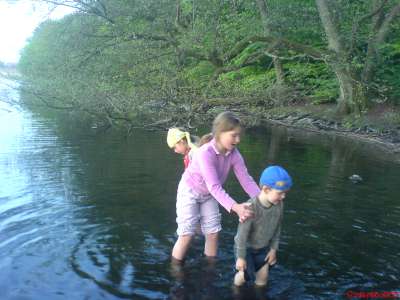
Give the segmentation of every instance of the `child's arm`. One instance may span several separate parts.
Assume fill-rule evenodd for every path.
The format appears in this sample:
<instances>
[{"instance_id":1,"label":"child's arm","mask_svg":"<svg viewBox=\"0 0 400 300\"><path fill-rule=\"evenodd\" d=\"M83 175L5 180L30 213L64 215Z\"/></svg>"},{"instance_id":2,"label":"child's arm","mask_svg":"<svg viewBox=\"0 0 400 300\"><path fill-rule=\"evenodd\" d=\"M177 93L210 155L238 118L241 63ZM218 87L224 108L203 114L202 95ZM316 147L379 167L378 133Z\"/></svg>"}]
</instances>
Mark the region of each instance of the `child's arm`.
<instances>
[{"instance_id":1,"label":"child's arm","mask_svg":"<svg viewBox=\"0 0 400 300\"><path fill-rule=\"evenodd\" d=\"M208 190L215 199L229 212L231 211L232 207L236 202L235 200L230 197L222 187L220 179L216 169L217 162L215 158L206 151L198 152L200 156L198 160L201 173Z\"/></svg>"},{"instance_id":2,"label":"child's arm","mask_svg":"<svg viewBox=\"0 0 400 300\"><path fill-rule=\"evenodd\" d=\"M245 259L239 257L238 259L237 257L236 264L236 270L240 271L244 271L247 267L247 264Z\"/></svg>"},{"instance_id":3,"label":"child's arm","mask_svg":"<svg viewBox=\"0 0 400 300\"><path fill-rule=\"evenodd\" d=\"M250 219L243 223L239 223L236 236L235 236L234 240L234 244L235 256L237 257L236 264L236 269L239 270L245 270L247 266L246 263L246 254L247 242L250 234L250 230L252 225L252 219Z\"/></svg>"},{"instance_id":4,"label":"child's arm","mask_svg":"<svg viewBox=\"0 0 400 300\"><path fill-rule=\"evenodd\" d=\"M283 203L281 202L277 205L280 205L280 209L281 209L279 220L270 244L272 249L278 250L279 246L280 237L282 224L283 218Z\"/></svg>"},{"instance_id":5,"label":"child's arm","mask_svg":"<svg viewBox=\"0 0 400 300\"><path fill-rule=\"evenodd\" d=\"M240 222L244 222L248 218L252 216L252 211L247 205L243 203L239 204L232 198L229 195L223 188L216 168L217 162L214 157L205 151L199 153L199 167L208 190L215 199L229 212L234 211L239 217Z\"/></svg>"},{"instance_id":6,"label":"child's arm","mask_svg":"<svg viewBox=\"0 0 400 300\"><path fill-rule=\"evenodd\" d=\"M267 255L265 260L271 265L275 264L277 260L277 256L276 253L279 247L279 244L281 231L283 216L283 203L280 203L282 211L278 222L279 222L274 234L271 240L271 249Z\"/></svg>"},{"instance_id":7,"label":"child's arm","mask_svg":"<svg viewBox=\"0 0 400 300\"><path fill-rule=\"evenodd\" d=\"M277 250L271 248L267 255L265 259L265 261L267 261L269 265L274 265L277 261L277 256L276 254Z\"/></svg>"},{"instance_id":8,"label":"child's arm","mask_svg":"<svg viewBox=\"0 0 400 300\"><path fill-rule=\"evenodd\" d=\"M249 174L243 158L238 150L236 149L234 154L234 157L232 161L233 166L233 170L240 184L245 191L251 198L256 196L260 193L260 189L253 179Z\"/></svg>"},{"instance_id":9,"label":"child's arm","mask_svg":"<svg viewBox=\"0 0 400 300\"><path fill-rule=\"evenodd\" d=\"M271 249L278 250L279 246L280 237L281 231L281 221L280 221L271 240Z\"/></svg>"},{"instance_id":10,"label":"child's arm","mask_svg":"<svg viewBox=\"0 0 400 300\"><path fill-rule=\"evenodd\" d=\"M252 212L251 207L249 204L245 203L240 204L234 203L231 208L239 217L239 222L242 223L246 221L249 218L253 216L253 210Z\"/></svg>"}]
</instances>

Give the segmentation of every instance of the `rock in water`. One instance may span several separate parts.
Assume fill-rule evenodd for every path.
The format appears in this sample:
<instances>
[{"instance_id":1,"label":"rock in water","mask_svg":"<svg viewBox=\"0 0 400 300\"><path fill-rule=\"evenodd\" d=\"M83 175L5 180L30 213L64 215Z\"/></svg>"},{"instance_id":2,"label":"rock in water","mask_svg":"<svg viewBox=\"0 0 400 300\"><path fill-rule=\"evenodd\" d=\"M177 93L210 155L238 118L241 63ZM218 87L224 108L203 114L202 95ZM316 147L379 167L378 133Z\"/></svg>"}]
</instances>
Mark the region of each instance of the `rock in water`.
<instances>
[{"instance_id":1,"label":"rock in water","mask_svg":"<svg viewBox=\"0 0 400 300\"><path fill-rule=\"evenodd\" d=\"M354 183L358 183L363 181L362 177L356 174L354 174L350 176L349 179Z\"/></svg>"}]
</instances>

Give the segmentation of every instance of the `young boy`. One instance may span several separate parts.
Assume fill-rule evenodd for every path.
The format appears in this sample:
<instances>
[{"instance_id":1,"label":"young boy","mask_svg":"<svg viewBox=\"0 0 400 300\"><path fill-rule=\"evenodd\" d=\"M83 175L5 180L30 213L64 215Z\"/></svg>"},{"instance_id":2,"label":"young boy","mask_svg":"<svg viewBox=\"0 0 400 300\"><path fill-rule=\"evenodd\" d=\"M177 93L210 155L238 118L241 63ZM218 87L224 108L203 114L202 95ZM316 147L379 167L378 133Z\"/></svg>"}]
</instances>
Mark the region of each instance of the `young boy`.
<instances>
[{"instance_id":1,"label":"young boy","mask_svg":"<svg viewBox=\"0 0 400 300\"><path fill-rule=\"evenodd\" d=\"M269 266L276 264L276 252L278 249L283 211L283 201L287 192L292 187L292 179L285 169L279 166L270 166L264 170L260 178L260 185L261 191L258 196L247 201L251 204L254 211L254 218L250 219L243 223L239 223L234 246L236 261L236 269L239 271L235 274L234 283L237 287L248 281L252 281L259 286L267 285Z\"/></svg>"}]
</instances>

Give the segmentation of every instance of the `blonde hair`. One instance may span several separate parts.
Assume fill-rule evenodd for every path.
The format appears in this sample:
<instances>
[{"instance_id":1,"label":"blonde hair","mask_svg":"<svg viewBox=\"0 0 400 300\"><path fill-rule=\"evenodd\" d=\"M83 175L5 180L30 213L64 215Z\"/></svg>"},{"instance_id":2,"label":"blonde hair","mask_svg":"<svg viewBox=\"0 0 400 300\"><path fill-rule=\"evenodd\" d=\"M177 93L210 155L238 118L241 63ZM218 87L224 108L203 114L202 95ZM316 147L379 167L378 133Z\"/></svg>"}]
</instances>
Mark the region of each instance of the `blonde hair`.
<instances>
[{"instance_id":1,"label":"blonde hair","mask_svg":"<svg viewBox=\"0 0 400 300\"><path fill-rule=\"evenodd\" d=\"M176 128L171 128L168 130L167 137L167 143L170 148L174 148L176 144L180 142L181 141L185 141L191 149L196 149L197 147L197 142L198 138L194 136L193 136L188 132L183 129L184 128L174 127Z\"/></svg>"},{"instance_id":2,"label":"blonde hair","mask_svg":"<svg viewBox=\"0 0 400 300\"><path fill-rule=\"evenodd\" d=\"M237 128L243 129L241 128L243 128L242 124L240 120L236 115L229 111L228 111L220 113L215 119L214 118L212 129L212 135L216 138L218 138L221 133L233 130Z\"/></svg>"}]
</instances>

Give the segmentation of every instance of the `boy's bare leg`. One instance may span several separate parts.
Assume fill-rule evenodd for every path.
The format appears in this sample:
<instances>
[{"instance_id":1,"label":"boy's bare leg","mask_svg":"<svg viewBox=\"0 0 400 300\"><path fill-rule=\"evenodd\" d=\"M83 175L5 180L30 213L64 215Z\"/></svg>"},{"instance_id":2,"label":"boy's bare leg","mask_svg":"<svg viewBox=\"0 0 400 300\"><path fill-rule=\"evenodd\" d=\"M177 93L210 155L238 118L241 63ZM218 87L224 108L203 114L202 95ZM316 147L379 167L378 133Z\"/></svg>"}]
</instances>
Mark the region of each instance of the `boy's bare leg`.
<instances>
[{"instance_id":1,"label":"boy's bare leg","mask_svg":"<svg viewBox=\"0 0 400 300\"><path fill-rule=\"evenodd\" d=\"M261 269L256 272L256 276L255 285L260 286L264 286L267 284L269 271L269 265L267 262Z\"/></svg>"},{"instance_id":2,"label":"boy's bare leg","mask_svg":"<svg viewBox=\"0 0 400 300\"><path fill-rule=\"evenodd\" d=\"M178 237L178 239L175 244L172 251L172 257L178 260L180 260L182 261L185 257L187 251L190 245L192 239L192 235L182 235Z\"/></svg>"},{"instance_id":3,"label":"boy's bare leg","mask_svg":"<svg viewBox=\"0 0 400 300\"><path fill-rule=\"evenodd\" d=\"M237 271L234 277L234 285L236 286L240 286L244 284L245 282L245 280L244 271L240 271L242 270L238 271Z\"/></svg>"},{"instance_id":4,"label":"boy's bare leg","mask_svg":"<svg viewBox=\"0 0 400 300\"><path fill-rule=\"evenodd\" d=\"M215 257L217 256L218 244L218 232L215 233L207 234L206 233L205 240L205 245L204 254L207 256L211 257Z\"/></svg>"}]
</instances>

